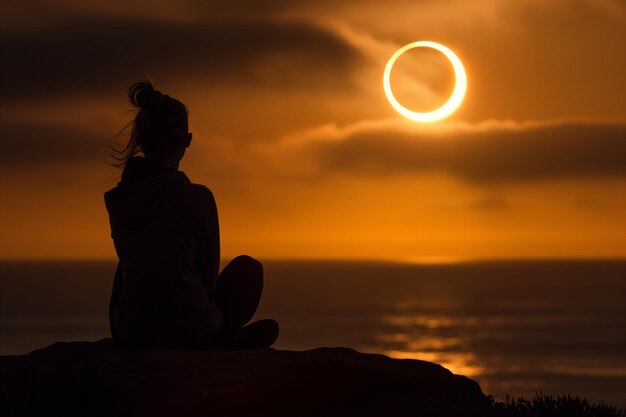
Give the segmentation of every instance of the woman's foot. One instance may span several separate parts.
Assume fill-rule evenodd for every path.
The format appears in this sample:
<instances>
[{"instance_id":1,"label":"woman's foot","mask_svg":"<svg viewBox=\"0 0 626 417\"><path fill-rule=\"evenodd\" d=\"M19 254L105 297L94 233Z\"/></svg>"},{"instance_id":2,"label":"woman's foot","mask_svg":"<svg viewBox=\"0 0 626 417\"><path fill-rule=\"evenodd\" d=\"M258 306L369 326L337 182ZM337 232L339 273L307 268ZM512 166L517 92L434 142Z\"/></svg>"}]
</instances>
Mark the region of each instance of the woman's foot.
<instances>
[{"instance_id":1,"label":"woman's foot","mask_svg":"<svg viewBox=\"0 0 626 417\"><path fill-rule=\"evenodd\" d=\"M256 349L269 347L277 340L279 333L279 325L274 319L263 319L250 323L243 327L231 338L230 349Z\"/></svg>"}]
</instances>

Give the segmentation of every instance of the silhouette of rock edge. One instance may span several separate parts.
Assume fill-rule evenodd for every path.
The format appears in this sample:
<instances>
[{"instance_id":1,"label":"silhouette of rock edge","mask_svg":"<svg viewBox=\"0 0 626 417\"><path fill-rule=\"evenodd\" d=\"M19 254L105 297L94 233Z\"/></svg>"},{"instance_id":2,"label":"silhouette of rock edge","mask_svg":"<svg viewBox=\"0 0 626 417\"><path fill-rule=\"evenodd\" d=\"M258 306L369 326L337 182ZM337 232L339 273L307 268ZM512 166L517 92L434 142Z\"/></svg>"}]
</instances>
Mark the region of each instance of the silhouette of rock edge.
<instances>
[{"instance_id":1,"label":"silhouette of rock edge","mask_svg":"<svg viewBox=\"0 0 626 417\"><path fill-rule=\"evenodd\" d=\"M383 355L361 353L349 348L321 348L305 351L289 351L269 349L238 351L195 351L173 350L127 351L116 348L111 338L93 342L58 342L23 356L0 356L0 410L2 415L97 416L373 416L381 417L402 416L479 416L492 415L488 400L476 382L464 376L456 375L439 365L423 361L391 359Z\"/></svg>"}]
</instances>

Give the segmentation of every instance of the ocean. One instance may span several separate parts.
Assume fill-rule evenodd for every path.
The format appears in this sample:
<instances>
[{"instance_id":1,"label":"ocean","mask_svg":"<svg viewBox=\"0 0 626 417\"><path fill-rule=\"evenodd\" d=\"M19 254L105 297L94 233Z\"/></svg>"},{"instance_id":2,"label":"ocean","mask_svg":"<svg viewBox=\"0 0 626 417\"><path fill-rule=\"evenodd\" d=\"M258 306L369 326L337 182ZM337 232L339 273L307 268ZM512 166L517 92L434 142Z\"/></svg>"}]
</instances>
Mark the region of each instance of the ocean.
<instances>
[{"instance_id":1,"label":"ocean","mask_svg":"<svg viewBox=\"0 0 626 417\"><path fill-rule=\"evenodd\" d=\"M364 352L381 353L395 358L420 359L439 363L456 373L465 375L479 382L484 392L501 399L507 396L530 396L539 391L548 394L571 394L626 407L626 261L519 261L464 263L445 265L422 265L378 262L326 261L265 261L265 290L256 318L274 318L281 324L281 333L275 349L303 350L321 346L348 346ZM24 354L57 341L96 340L109 336L108 303L116 263L108 261L2 261L0 283L0 355Z\"/></svg>"}]
</instances>

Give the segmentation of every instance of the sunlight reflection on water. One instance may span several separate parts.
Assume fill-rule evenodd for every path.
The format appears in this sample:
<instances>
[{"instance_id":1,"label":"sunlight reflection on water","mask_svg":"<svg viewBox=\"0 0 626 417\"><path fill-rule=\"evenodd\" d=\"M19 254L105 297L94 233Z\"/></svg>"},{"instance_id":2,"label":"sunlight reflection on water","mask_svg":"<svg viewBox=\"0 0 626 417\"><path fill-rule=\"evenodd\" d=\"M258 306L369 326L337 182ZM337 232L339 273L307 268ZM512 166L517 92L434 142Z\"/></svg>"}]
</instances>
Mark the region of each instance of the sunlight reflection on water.
<instances>
[{"instance_id":1,"label":"sunlight reflection on water","mask_svg":"<svg viewBox=\"0 0 626 417\"><path fill-rule=\"evenodd\" d=\"M476 363L476 358L471 352L461 353L440 352L432 351L409 351L385 350L381 352L390 357L398 359L414 359L438 363L453 373L473 377L483 374L483 367Z\"/></svg>"},{"instance_id":2,"label":"sunlight reflection on water","mask_svg":"<svg viewBox=\"0 0 626 417\"><path fill-rule=\"evenodd\" d=\"M377 350L390 357L400 359L416 359L438 363L456 374L460 374L472 377L483 374L485 366L478 359L474 353L466 350L468 340L459 336L448 336L436 334L436 330L442 328L454 328L466 326L474 326L478 323L476 318L470 318L456 319L451 317L419 315L408 316L404 315L387 315L382 318L383 323L398 331L387 333L379 333L374 335L374 339L378 342Z\"/></svg>"},{"instance_id":3,"label":"sunlight reflection on water","mask_svg":"<svg viewBox=\"0 0 626 417\"><path fill-rule=\"evenodd\" d=\"M395 313L382 315L379 319L383 330L372 334L373 344L368 350L399 359L414 359L438 363L455 374L476 378L488 393L496 383L500 389L518 390L522 385L515 381L516 376L526 379L526 384L533 381L539 386L552 376L588 378L626 378L626 363L619 359L610 367L606 367L606 357L591 357L584 351L577 355L570 346L564 345L560 355L547 356L543 353L554 335L564 326L581 322L586 314L527 314L522 317L515 314L462 316L454 313L443 314L411 313L409 303L405 300L396 304ZM492 350L495 345L510 346L507 354ZM524 361L515 361L515 352L529 355ZM508 380L501 381L502 375L508 375ZM536 348L541 354L531 353ZM559 335L564 339L572 335Z\"/></svg>"},{"instance_id":4,"label":"sunlight reflection on water","mask_svg":"<svg viewBox=\"0 0 626 417\"><path fill-rule=\"evenodd\" d=\"M420 315L410 316L391 315L383 317L383 321L391 325L400 327L411 326L424 326L430 328L461 326L476 326L478 323L478 319L474 317L464 318L454 318L446 316L434 316Z\"/></svg>"}]
</instances>

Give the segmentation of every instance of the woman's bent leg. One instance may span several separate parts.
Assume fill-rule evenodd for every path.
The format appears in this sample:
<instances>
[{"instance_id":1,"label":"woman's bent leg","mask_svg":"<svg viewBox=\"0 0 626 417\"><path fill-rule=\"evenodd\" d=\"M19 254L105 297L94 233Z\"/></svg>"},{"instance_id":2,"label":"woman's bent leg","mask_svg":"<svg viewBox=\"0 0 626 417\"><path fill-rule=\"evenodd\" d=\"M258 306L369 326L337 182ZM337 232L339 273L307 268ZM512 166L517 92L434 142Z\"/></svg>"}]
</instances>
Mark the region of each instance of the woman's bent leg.
<instances>
[{"instance_id":1,"label":"woman's bent leg","mask_svg":"<svg viewBox=\"0 0 626 417\"><path fill-rule=\"evenodd\" d=\"M224 321L222 334L226 336L234 335L241 328L248 323L255 313L258 306L263 288L263 268L261 263L252 257L244 255L235 258L222 270L217 279L215 292L216 304L224 314Z\"/></svg>"},{"instance_id":2,"label":"woman's bent leg","mask_svg":"<svg viewBox=\"0 0 626 417\"><path fill-rule=\"evenodd\" d=\"M259 303L263 288L263 268L260 262L248 256L243 255L235 258L224 268L217 278L215 296L217 305L222 311L224 315L224 320L221 332L214 347L230 349L252 349L268 347L272 345L278 337L279 331L279 325L275 320L267 319L260 320L247 324L255 313Z\"/></svg>"},{"instance_id":3,"label":"woman's bent leg","mask_svg":"<svg viewBox=\"0 0 626 417\"><path fill-rule=\"evenodd\" d=\"M270 346L277 340L279 333L279 325L275 320L269 319L261 319L248 324L241 329L235 337L231 344L231 349L252 349L265 348Z\"/></svg>"}]
</instances>

